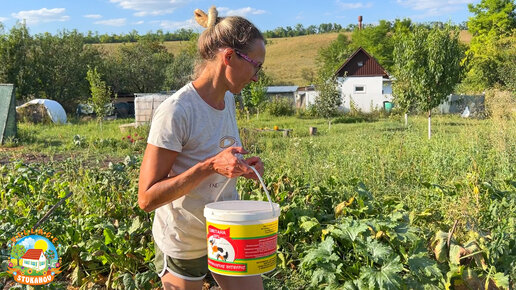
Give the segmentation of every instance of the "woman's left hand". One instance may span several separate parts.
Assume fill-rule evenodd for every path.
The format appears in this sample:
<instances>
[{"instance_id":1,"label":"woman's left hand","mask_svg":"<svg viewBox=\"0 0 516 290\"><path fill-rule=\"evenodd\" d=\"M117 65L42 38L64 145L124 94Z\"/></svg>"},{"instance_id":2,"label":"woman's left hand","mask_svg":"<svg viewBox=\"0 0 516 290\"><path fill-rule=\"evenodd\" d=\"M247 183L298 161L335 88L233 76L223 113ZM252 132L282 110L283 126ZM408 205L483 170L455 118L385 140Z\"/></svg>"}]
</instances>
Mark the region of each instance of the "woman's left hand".
<instances>
[{"instance_id":1,"label":"woman's left hand","mask_svg":"<svg viewBox=\"0 0 516 290\"><path fill-rule=\"evenodd\" d=\"M243 160L247 165L252 166L258 171L261 176L263 176L264 172L264 167L263 163L259 157L255 156ZM257 180L258 180L258 178L254 172L254 171L251 173L242 175L243 177L252 179Z\"/></svg>"}]
</instances>

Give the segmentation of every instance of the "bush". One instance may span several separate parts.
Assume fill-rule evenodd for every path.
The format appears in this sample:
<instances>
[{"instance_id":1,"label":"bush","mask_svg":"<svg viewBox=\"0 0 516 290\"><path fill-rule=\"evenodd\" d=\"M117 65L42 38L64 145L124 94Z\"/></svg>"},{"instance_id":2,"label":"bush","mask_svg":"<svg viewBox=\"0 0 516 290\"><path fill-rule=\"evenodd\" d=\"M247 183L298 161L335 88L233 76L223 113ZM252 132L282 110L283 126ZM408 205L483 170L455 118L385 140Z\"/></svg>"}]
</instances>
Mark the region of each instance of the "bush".
<instances>
[{"instance_id":1,"label":"bush","mask_svg":"<svg viewBox=\"0 0 516 290\"><path fill-rule=\"evenodd\" d=\"M294 115L295 111L292 102L287 99L283 98L276 98L271 101L271 102L267 104L266 110L270 115L275 116L290 116Z\"/></svg>"},{"instance_id":2,"label":"bush","mask_svg":"<svg viewBox=\"0 0 516 290\"><path fill-rule=\"evenodd\" d=\"M493 88L486 91L485 99L485 103L486 109L488 116L494 119L509 119L513 116L516 111L516 96L508 91L501 90L497 88Z\"/></svg>"}]
</instances>

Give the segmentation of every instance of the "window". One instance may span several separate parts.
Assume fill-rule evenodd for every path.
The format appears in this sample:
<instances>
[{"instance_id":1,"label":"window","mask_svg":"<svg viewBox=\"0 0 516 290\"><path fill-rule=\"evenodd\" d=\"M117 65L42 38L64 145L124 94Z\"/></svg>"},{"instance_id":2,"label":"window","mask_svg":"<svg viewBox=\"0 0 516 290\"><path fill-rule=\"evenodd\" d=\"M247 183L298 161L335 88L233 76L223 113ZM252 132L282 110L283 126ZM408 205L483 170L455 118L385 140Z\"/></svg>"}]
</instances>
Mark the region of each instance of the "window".
<instances>
[{"instance_id":1,"label":"window","mask_svg":"<svg viewBox=\"0 0 516 290\"><path fill-rule=\"evenodd\" d=\"M354 92L357 93L365 93L365 85L355 85L354 88Z\"/></svg>"},{"instance_id":2,"label":"window","mask_svg":"<svg viewBox=\"0 0 516 290\"><path fill-rule=\"evenodd\" d=\"M31 262L32 267L33 266L37 266L37 262Z\"/></svg>"},{"instance_id":3,"label":"window","mask_svg":"<svg viewBox=\"0 0 516 290\"><path fill-rule=\"evenodd\" d=\"M362 67L363 65L363 61L360 61L357 63L358 67Z\"/></svg>"}]
</instances>

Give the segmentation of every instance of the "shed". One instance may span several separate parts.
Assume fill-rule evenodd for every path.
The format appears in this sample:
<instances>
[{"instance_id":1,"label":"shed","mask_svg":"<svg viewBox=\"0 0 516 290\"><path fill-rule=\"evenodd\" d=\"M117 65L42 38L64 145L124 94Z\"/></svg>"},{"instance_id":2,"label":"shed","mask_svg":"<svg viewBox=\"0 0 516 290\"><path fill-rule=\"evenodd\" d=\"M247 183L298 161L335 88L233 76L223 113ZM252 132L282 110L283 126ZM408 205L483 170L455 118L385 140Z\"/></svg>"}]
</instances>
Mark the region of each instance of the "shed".
<instances>
[{"instance_id":1,"label":"shed","mask_svg":"<svg viewBox=\"0 0 516 290\"><path fill-rule=\"evenodd\" d=\"M154 113L158 106L165 100L169 97L173 95L173 92L169 92L165 93L155 93L149 94L147 93L135 94L136 96L134 100L135 108L135 125L139 126L145 123L151 122Z\"/></svg>"},{"instance_id":2,"label":"shed","mask_svg":"<svg viewBox=\"0 0 516 290\"><path fill-rule=\"evenodd\" d=\"M16 118L14 84L0 84L0 144L4 144L6 138L15 137L17 132Z\"/></svg>"},{"instance_id":3,"label":"shed","mask_svg":"<svg viewBox=\"0 0 516 290\"><path fill-rule=\"evenodd\" d=\"M293 104L295 100L296 91L297 93L298 86L268 86L266 89L266 94L267 94L269 98L274 97L280 97L287 98L292 101Z\"/></svg>"},{"instance_id":4,"label":"shed","mask_svg":"<svg viewBox=\"0 0 516 290\"><path fill-rule=\"evenodd\" d=\"M319 91L316 90L314 85L310 85L310 86L303 87L299 87L295 95L295 103L297 108L300 108L305 109L315 104L315 101L319 94Z\"/></svg>"},{"instance_id":5,"label":"shed","mask_svg":"<svg viewBox=\"0 0 516 290\"><path fill-rule=\"evenodd\" d=\"M46 268L46 264L47 260L44 254L42 249L30 249L26 251L26 253L21 257L22 261L22 265L25 267L31 268L36 270L39 271Z\"/></svg>"},{"instance_id":6,"label":"shed","mask_svg":"<svg viewBox=\"0 0 516 290\"><path fill-rule=\"evenodd\" d=\"M392 101L392 80L384 68L368 53L361 47L360 47L349 57L335 73L338 83L338 88L341 93L343 104L343 108L345 112L349 112L353 108L368 113L374 110L383 108L386 102Z\"/></svg>"}]
</instances>

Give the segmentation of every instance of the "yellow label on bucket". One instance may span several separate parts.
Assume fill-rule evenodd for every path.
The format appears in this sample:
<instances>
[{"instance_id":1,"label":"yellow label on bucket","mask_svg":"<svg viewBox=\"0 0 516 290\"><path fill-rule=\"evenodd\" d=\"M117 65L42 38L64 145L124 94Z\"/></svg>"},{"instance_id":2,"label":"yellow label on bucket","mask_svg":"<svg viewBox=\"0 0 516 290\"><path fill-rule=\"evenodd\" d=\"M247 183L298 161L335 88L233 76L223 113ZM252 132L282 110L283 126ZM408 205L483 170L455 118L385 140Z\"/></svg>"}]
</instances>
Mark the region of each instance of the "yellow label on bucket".
<instances>
[{"instance_id":1,"label":"yellow label on bucket","mask_svg":"<svg viewBox=\"0 0 516 290\"><path fill-rule=\"evenodd\" d=\"M222 275L239 276L259 275L273 270L276 266L276 255L278 224L277 220L269 223L249 225L230 225L218 224L207 221L208 266L211 271Z\"/></svg>"}]
</instances>

